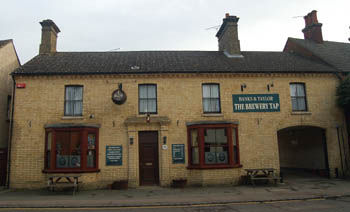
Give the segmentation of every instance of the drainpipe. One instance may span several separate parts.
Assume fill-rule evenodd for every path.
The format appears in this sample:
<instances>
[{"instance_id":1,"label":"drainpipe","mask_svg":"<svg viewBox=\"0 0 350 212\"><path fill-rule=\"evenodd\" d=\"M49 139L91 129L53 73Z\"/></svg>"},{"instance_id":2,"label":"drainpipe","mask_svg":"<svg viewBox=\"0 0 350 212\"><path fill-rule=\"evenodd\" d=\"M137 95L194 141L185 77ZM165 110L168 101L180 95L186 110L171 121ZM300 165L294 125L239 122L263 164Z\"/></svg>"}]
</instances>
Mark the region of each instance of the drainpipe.
<instances>
[{"instance_id":1,"label":"drainpipe","mask_svg":"<svg viewBox=\"0 0 350 212\"><path fill-rule=\"evenodd\" d=\"M343 178L344 176L344 171L343 162L343 158L341 148L341 144L339 134L339 126L336 126L337 131L337 135L339 147L340 155L341 164L342 172Z\"/></svg>"},{"instance_id":2,"label":"drainpipe","mask_svg":"<svg viewBox=\"0 0 350 212\"><path fill-rule=\"evenodd\" d=\"M9 189L10 185L10 181L11 163L11 152L13 129L13 124L14 110L15 96L16 82L13 74L12 77L13 83L12 94L11 109L10 126L9 130L8 147L8 158L7 177L7 181L6 188Z\"/></svg>"}]
</instances>

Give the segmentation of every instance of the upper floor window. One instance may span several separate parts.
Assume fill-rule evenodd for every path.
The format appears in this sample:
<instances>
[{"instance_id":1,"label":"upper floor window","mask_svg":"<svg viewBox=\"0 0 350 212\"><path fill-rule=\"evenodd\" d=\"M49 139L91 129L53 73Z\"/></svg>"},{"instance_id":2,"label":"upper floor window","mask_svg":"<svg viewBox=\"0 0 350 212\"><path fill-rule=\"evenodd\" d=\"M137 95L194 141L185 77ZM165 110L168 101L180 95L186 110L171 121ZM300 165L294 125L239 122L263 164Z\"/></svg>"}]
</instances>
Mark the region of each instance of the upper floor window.
<instances>
[{"instance_id":1,"label":"upper floor window","mask_svg":"<svg viewBox=\"0 0 350 212\"><path fill-rule=\"evenodd\" d=\"M307 111L306 93L305 88L305 84L303 83L290 83L290 91L292 106L292 111Z\"/></svg>"},{"instance_id":2,"label":"upper floor window","mask_svg":"<svg viewBox=\"0 0 350 212\"><path fill-rule=\"evenodd\" d=\"M139 86L139 113L142 114L150 113L151 114L157 114L157 86L154 84L142 84L140 85Z\"/></svg>"},{"instance_id":3,"label":"upper floor window","mask_svg":"<svg viewBox=\"0 0 350 212\"><path fill-rule=\"evenodd\" d=\"M65 89L65 100L64 115L67 116L82 116L83 106L83 86L66 86Z\"/></svg>"},{"instance_id":4,"label":"upper floor window","mask_svg":"<svg viewBox=\"0 0 350 212\"><path fill-rule=\"evenodd\" d=\"M220 91L219 84L204 84L202 85L203 101L203 112L206 113L221 113L220 100Z\"/></svg>"}]
</instances>

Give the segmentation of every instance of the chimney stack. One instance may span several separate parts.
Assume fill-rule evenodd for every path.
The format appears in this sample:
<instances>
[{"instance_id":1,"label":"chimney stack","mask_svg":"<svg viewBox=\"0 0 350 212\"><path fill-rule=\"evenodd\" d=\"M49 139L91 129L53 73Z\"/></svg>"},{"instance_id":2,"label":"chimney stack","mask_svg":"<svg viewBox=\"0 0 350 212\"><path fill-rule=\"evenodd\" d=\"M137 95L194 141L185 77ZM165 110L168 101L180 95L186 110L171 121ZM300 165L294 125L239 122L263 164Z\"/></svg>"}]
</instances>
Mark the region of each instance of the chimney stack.
<instances>
[{"instance_id":1,"label":"chimney stack","mask_svg":"<svg viewBox=\"0 0 350 212\"><path fill-rule=\"evenodd\" d=\"M240 43L238 39L238 27L237 23L239 19L237 16L230 16L229 13L226 13L221 26L219 30L216 35L218 39L219 45L219 51L224 51L225 54L229 57L243 57L241 54L240 47Z\"/></svg>"},{"instance_id":2,"label":"chimney stack","mask_svg":"<svg viewBox=\"0 0 350 212\"><path fill-rule=\"evenodd\" d=\"M317 43L323 43L322 28L321 30L322 24L320 23L318 23L317 16L317 12L318 11L314 10L305 16L304 15L305 23L305 27L302 31L304 34L304 39L307 40L311 40Z\"/></svg>"},{"instance_id":3,"label":"chimney stack","mask_svg":"<svg viewBox=\"0 0 350 212\"><path fill-rule=\"evenodd\" d=\"M39 52L39 54L51 53L55 53L56 51L57 39L57 35L60 31L56 24L51 20L49 19L45 20L44 20L41 22L40 23L42 27L42 34L40 47Z\"/></svg>"}]
</instances>

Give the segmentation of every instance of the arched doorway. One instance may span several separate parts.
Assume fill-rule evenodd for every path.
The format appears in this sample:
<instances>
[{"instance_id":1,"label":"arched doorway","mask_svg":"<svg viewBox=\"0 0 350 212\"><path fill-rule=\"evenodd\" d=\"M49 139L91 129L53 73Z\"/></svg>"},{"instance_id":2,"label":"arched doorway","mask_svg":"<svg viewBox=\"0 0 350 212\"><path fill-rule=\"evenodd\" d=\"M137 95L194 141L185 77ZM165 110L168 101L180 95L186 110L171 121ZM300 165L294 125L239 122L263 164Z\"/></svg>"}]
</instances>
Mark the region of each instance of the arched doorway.
<instances>
[{"instance_id":1,"label":"arched doorway","mask_svg":"<svg viewBox=\"0 0 350 212\"><path fill-rule=\"evenodd\" d=\"M329 177L329 169L327 147L326 138L324 129L318 127L308 126L295 126L282 129L278 131L278 137L279 157L281 172L284 174L288 174L298 176L320 176Z\"/></svg>"}]
</instances>

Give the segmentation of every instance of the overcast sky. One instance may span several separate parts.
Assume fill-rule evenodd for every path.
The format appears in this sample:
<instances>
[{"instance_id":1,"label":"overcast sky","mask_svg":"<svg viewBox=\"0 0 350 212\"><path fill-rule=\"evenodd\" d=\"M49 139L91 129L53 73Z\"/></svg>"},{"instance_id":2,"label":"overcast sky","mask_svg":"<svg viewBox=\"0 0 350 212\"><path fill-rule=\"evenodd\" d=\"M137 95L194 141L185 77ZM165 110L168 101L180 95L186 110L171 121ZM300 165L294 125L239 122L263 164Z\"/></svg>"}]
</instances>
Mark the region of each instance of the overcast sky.
<instances>
[{"instance_id":1,"label":"overcast sky","mask_svg":"<svg viewBox=\"0 0 350 212\"><path fill-rule=\"evenodd\" d=\"M13 39L22 65L38 53L41 36L41 27L39 22L45 19L52 19L60 29L57 47L58 51L108 51L121 48L119 51L166 50L217 50L216 28L211 28L221 24L226 12L239 17L238 28L241 50L246 51L282 51L288 37L303 38L304 19L301 17L313 10L318 10L318 21L323 24L323 36L325 40L348 42L350 35L350 0L344 0L214 0L61 0L11 0L7 1L2 0L1 6L0 31L0 40Z\"/></svg>"}]
</instances>

